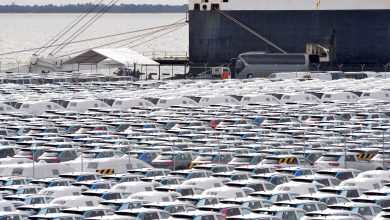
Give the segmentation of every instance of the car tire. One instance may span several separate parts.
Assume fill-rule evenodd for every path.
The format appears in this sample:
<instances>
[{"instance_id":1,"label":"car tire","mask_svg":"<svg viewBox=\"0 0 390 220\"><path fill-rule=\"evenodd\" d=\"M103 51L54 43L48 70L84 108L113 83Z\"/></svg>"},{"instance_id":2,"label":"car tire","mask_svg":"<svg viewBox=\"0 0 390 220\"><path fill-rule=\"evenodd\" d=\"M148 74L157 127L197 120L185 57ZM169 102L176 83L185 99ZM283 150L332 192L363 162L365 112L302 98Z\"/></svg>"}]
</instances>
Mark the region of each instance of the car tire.
<instances>
[{"instance_id":1,"label":"car tire","mask_svg":"<svg viewBox=\"0 0 390 220\"><path fill-rule=\"evenodd\" d=\"M377 170L383 170L383 168L382 167L378 167L378 168L375 169Z\"/></svg>"},{"instance_id":2,"label":"car tire","mask_svg":"<svg viewBox=\"0 0 390 220\"><path fill-rule=\"evenodd\" d=\"M248 74L247 77L249 79L254 77L253 74Z\"/></svg>"}]
</instances>

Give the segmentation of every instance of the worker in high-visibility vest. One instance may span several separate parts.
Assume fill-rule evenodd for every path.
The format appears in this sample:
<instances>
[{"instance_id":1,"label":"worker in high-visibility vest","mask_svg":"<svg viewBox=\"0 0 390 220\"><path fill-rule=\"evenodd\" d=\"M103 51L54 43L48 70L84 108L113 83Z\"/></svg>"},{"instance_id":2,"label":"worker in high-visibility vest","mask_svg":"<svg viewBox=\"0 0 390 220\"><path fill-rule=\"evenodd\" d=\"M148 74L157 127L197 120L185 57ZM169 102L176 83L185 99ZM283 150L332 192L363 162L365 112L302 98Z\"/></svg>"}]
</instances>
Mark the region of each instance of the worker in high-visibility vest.
<instances>
[{"instance_id":1,"label":"worker in high-visibility vest","mask_svg":"<svg viewBox=\"0 0 390 220\"><path fill-rule=\"evenodd\" d=\"M223 71L221 75L221 78L222 80L229 79L229 72L227 71Z\"/></svg>"}]
</instances>

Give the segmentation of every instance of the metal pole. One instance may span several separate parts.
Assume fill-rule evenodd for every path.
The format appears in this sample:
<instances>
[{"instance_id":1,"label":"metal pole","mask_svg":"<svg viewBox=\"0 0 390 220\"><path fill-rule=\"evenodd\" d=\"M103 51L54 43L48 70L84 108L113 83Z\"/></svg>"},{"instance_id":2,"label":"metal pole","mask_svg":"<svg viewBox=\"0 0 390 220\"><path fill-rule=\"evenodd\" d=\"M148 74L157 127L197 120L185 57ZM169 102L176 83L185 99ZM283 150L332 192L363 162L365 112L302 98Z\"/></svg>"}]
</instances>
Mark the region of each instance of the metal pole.
<instances>
[{"instance_id":1,"label":"metal pole","mask_svg":"<svg viewBox=\"0 0 390 220\"><path fill-rule=\"evenodd\" d=\"M306 161L307 163L306 156L306 146L305 135L305 131L303 134L304 147L303 151L304 149L304 167L306 167Z\"/></svg>"},{"instance_id":2,"label":"metal pole","mask_svg":"<svg viewBox=\"0 0 390 220\"><path fill-rule=\"evenodd\" d=\"M83 166L84 168L83 163L83 150L81 150L81 171L82 173L84 171ZM81 147L81 149L82 149L82 148Z\"/></svg>"},{"instance_id":3,"label":"metal pole","mask_svg":"<svg viewBox=\"0 0 390 220\"><path fill-rule=\"evenodd\" d=\"M159 65L158 68L159 73L158 80L161 80L161 65Z\"/></svg>"},{"instance_id":4,"label":"metal pole","mask_svg":"<svg viewBox=\"0 0 390 220\"><path fill-rule=\"evenodd\" d=\"M341 73L343 65L343 64L339 64L339 70Z\"/></svg>"},{"instance_id":5,"label":"metal pole","mask_svg":"<svg viewBox=\"0 0 390 220\"><path fill-rule=\"evenodd\" d=\"M35 179L35 160L34 155L35 153L33 149L32 159L33 161L33 179Z\"/></svg>"},{"instance_id":6,"label":"metal pole","mask_svg":"<svg viewBox=\"0 0 390 220\"><path fill-rule=\"evenodd\" d=\"M148 65L146 65L146 70L144 71L146 71L145 75L146 81L147 81L149 77L148 76Z\"/></svg>"},{"instance_id":7,"label":"metal pole","mask_svg":"<svg viewBox=\"0 0 390 220\"><path fill-rule=\"evenodd\" d=\"M347 143L346 145L347 141L347 138L345 134L344 143L344 158L345 156L344 161L344 167L347 168Z\"/></svg>"}]
</instances>

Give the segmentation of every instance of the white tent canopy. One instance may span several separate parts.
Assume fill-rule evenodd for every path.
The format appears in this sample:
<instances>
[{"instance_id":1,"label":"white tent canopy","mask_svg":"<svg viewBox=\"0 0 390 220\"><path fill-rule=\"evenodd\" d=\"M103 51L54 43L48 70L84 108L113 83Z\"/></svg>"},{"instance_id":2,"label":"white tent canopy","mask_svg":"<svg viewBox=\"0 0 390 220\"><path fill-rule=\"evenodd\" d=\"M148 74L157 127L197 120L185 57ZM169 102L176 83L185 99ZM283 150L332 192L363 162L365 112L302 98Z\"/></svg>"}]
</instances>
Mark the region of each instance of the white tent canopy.
<instances>
[{"instance_id":1,"label":"white tent canopy","mask_svg":"<svg viewBox=\"0 0 390 220\"><path fill-rule=\"evenodd\" d=\"M155 66L160 64L155 61L136 52L126 48L118 48L116 49L93 49L79 55L63 63L66 64L96 64L108 59L127 66L138 65L146 65Z\"/></svg>"}]
</instances>

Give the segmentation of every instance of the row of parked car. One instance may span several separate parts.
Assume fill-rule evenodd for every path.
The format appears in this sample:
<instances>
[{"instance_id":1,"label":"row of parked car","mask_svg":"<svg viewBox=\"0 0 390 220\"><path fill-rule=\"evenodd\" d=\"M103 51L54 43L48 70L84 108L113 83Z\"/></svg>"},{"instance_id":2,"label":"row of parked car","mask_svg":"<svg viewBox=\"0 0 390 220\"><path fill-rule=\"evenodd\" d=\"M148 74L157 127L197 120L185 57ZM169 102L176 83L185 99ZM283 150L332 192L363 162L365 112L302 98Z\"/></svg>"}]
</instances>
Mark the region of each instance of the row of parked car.
<instances>
[{"instance_id":1,"label":"row of parked car","mask_svg":"<svg viewBox=\"0 0 390 220\"><path fill-rule=\"evenodd\" d=\"M8 88L16 93L8 94L14 98L18 95L30 98L55 98L59 102L74 97L81 101L87 96L95 98L103 94L108 96L102 102L108 106L94 106L83 111L72 111L68 109L46 109L41 114L10 110L0 112L0 219L68 220L91 219L144 219L193 219L197 220L244 219L377 219L388 219L390 215L390 193L389 102L384 99L363 99L326 102L320 103L308 101L281 102L254 101L249 103L228 101L206 105L191 105L187 103L163 105L143 105L131 106L125 109L115 108L108 101L114 103L128 96L157 103L176 92L178 97L188 97L197 91L200 96L191 96L191 100L203 99L202 92L209 90L238 101L238 93L245 97L251 92L263 89L284 91L285 96L297 86L307 89L327 90L326 85L337 91L351 92L358 85L365 90L371 90L374 82L381 91L386 91L386 85L371 79L333 81L331 85L324 81L237 81L194 81L148 82L148 89L143 85L136 86L127 82L116 82L121 87L108 93L112 84L93 84L77 85L78 90L59 97L59 85L42 85L28 88L29 92L24 92L16 85L6 84L2 91ZM64 88L69 89L75 85L65 84Z\"/></svg>"},{"instance_id":2,"label":"row of parked car","mask_svg":"<svg viewBox=\"0 0 390 220\"><path fill-rule=\"evenodd\" d=\"M62 72L40 73L14 73L10 72L4 73L0 72L0 84L19 84L24 85L28 84L37 85L49 84L74 83L97 82L112 82L125 80L128 81L132 81L135 79L130 76L123 76L119 77L115 75L110 75L98 73L74 73Z\"/></svg>"},{"instance_id":3,"label":"row of parked car","mask_svg":"<svg viewBox=\"0 0 390 220\"><path fill-rule=\"evenodd\" d=\"M237 80L223 81L149 81L141 82L125 81L103 82L99 81L51 83L39 85L31 84L2 84L0 104L0 112L18 112L37 115L42 114L49 110L62 110L83 113L92 108L126 110L137 106L166 108L171 106L206 107L213 105L246 105L260 103L276 104L297 103L317 104L333 102L364 103L374 100L386 102L390 101L390 92L387 87L389 79L366 78L362 80L350 80L346 79L329 81L313 80L302 81L294 79L284 80L261 80L241 81Z\"/></svg>"}]
</instances>

